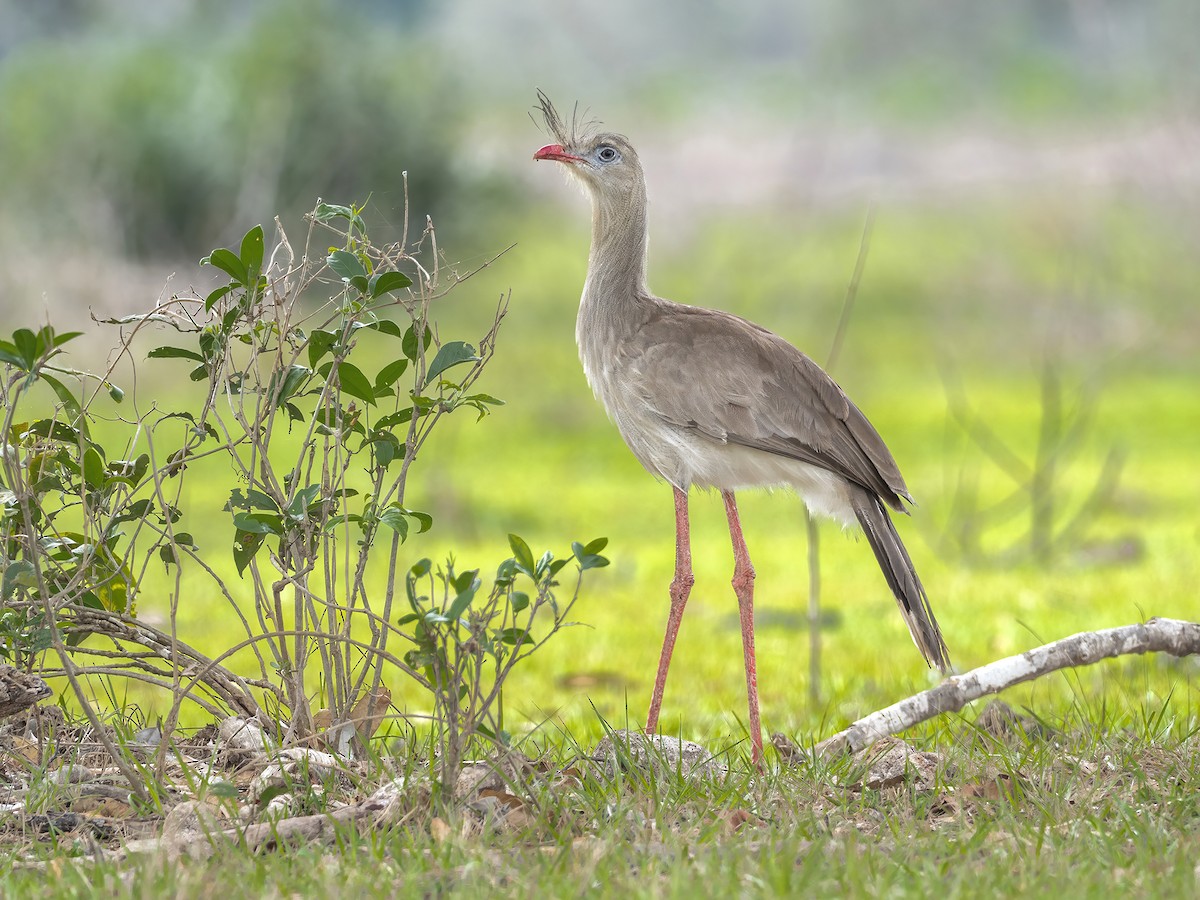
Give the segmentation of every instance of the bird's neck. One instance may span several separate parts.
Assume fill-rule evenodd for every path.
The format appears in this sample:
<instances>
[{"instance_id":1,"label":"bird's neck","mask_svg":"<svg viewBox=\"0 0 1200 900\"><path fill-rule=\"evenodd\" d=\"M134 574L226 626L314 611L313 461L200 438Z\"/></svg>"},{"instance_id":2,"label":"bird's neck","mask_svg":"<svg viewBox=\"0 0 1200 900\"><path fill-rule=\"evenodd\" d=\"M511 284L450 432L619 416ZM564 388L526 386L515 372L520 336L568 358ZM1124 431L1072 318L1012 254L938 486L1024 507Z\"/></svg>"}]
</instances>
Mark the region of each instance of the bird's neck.
<instances>
[{"instance_id":1,"label":"bird's neck","mask_svg":"<svg viewBox=\"0 0 1200 900\"><path fill-rule=\"evenodd\" d=\"M646 274L647 244L647 203L644 187L632 196L615 200L596 197L593 202L592 236L584 303L591 301L603 306L622 305L648 293Z\"/></svg>"}]
</instances>

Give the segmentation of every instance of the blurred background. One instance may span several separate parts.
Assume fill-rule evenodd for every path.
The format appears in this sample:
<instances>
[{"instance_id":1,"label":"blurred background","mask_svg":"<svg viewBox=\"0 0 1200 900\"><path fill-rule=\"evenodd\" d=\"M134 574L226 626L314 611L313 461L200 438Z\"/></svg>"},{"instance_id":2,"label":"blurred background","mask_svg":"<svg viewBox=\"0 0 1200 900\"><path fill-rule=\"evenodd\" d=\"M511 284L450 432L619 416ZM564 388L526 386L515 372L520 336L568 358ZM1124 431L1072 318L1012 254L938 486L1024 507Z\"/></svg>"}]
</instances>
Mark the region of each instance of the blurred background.
<instances>
[{"instance_id":1,"label":"blurred background","mask_svg":"<svg viewBox=\"0 0 1200 900\"><path fill-rule=\"evenodd\" d=\"M965 668L1075 631L1163 615L1196 618L1200 568L1200 385L1200 71L1195 58L1200 6L1190 0L1020 0L988 5L921 0L896 6L819 0L490 4L484 0L239 0L0 0L0 311L8 324L95 330L90 352L103 360L113 343L87 316L144 311L160 297L209 285L196 260L277 215L296 233L315 201L364 202L377 244L401 235L406 171L414 222L433 216L445 257L464 272L516 246L443 301L442 337L477 339L501 296L511 291L511 311L485 389L509 403L484 422L454 421L422 460L416 491L438 522L412 556L455 554L486 569L507 554L507 531L563 553L571 540L608 535L613 564L586 585L575 628L554 642L522 683L521 716L576 721L642 719L657 656L672 562L671 492L640 471L591 397L574 355L573 318L587 258L588 210L554 167L530 161L545 136L531 116L536 88L635 140L651 182L651 285L670 299L724 308L761 322L825 361L857 260L864 265L836 376L888 440L920 505L902 527L958 664ZM756 495L743 504L761 594L760 679L768 728L803 729L892 700L928 679L866 546L823 528L825 662L823 701L808 701L805 540L800 503L786 495ZM665 719L694 731L739 730L740 658L728 539L718 500L700 497L693 514L699 577L668 688ZM229 525L214 498L194 497L191 530L223 545ZM195 629L212 627L212 610L201 596L184 605ZM1074 687L1039 687L1069 705ZM1139 662L1141 680L1171 676Z\"/></svg>"}]
</instances>

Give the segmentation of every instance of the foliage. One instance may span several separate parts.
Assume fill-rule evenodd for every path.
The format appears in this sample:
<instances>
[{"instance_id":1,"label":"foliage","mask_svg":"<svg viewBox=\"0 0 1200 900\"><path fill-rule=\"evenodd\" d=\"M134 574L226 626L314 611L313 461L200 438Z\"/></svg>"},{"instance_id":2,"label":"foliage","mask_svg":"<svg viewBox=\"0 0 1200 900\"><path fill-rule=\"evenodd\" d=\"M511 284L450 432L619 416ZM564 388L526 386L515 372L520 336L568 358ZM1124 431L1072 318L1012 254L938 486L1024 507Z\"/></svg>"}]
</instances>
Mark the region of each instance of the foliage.
<instances>
[{"instance_id":1,"label":"foliage","mask_svg":"<svg viewBox=\"0 0 1200 900\"><path fill-rule=\"evenodd\" d=\"M441 744L452 752L465 745L461 737L477 732L506 746L511 738L504 729L502 689L514 664L543 645L550 635L534 637L534 623L541 612L550 616L553 634L566 619L578 595L578 587L569 602L560 607L555 598L556 577L570 561L545 553L536 560L528 544L517 535L508 535L514 555L499 564L489 595L477 600L482 583L476 570L456 571L453 559L434 573L430 559L419 560L406 575L406 595L412 611L398 620L398 625L412 624L415 647L404 655L405 664L422 671L435 696L438 726L446 731ZM585 546L575 541L571 549L580 573L609 564L600 554L608 540L600 537ZM445 759L444 769L455 772L462 758ZM532 587L532 595L517 588L526 581Z\"/></svg>"},{"instance_id":2,"label":"foliage","mask_svg":"<svg viewBox=\"0 0 1200 900\"><path fill-rule=\"evenodd\" d=\"M119 673L173 690L168 733L185 699L211 710L257 715L287 741L308 740L319 730L343 752L360 754L389 702L385 674L399 670L434 694L440 759L449 773L479 737L503 741L501 689L510 671L561 627L574 599L560 606L553 594L567 559L539 558L517 536L488 593L474 570L456 574L453 560L439 576L449 591L441 605L418 593L416 580L433 567L424 559L397 585L403 543L434 525L431 514L407 506L407 491L418 455L443 418L462 409L481 419L503 401L473 388L493 355L506 298L480 341L442 340L430 318L430 304L458 284L458 275L441 284L437 260L427 269L419 254L437 243L430 225L413 247L371 245L359 208L319 203L298 261L282 228L269 250L261 225L247 232L236 249L218 248L202 260L228 279L204 297L173 297L150 313L115 320L126 353L152 325L170 325L182 338L149 350L152 367L186 363L199 390L191 399L138 409L125 433L96 438L91 427L101 398L125 399L105 376L90 394L69 389L56 360L76 333L20 329L0 345L4 402L3 517L0 550L5 602L0 654L33 667L53 645L65 674ZM213 661L180 640L173 624L179 603L212 602L183 594L183 569L202 572L242 623L244 639ZM203 480L202 499L224 496L231 568L206 549L214 540L181 529L192 478ZM138 586L156 562L175 574L170 634L137 619ZM579 572L605 564L602 539L573 549ZM258 668L254 677L225 668L225 660L245 649ZM391 575L382 591L367 575L370 561L382 556ZM28 392L40 381L52 389L50 412ZM314 235L330 231L340 242L321 254ZM233 484L221 492L210 473L233 471ZM397 590L406 592L412 612L397 618ZM84 641L97 631L118 645L100 648ZM125 653L125 643L142 644L150 653ZM517 589L519 577L531 580L530 594ZM41 409L40 417L24 422L26 408ZM413 645L407 653L393 649L397 640ZM99 663L76 668L75 658Z\"/></svg>"},{"instance_id":3,"label":"foliage","mask_svg":"<svg viewBox=\"0 0 1200 900\"><path fill-rule=\"evenodd\" d=\"M82 235L90 245L109 240L109 248L137 256L187 253L218 236L230 236L230 223L283 213L287 220L304 212L298 198L362 195L374 189L378 203L398 218L402 209L401 171L411 171L411 195L421 211L441 212L449 201L448 154L455 122L445 111L455 108L456 81L420 41L396 27L365 21L364 11L321 0L270 2L233 16L215 17L201 7L168 32L136 32L119 40L73 40L36 44L0 64L0 103L6 125L0 132L0 165L11 177L6 211L33 217L35 232L53 229L71 239Z\"/></svg>"}]
</instances>

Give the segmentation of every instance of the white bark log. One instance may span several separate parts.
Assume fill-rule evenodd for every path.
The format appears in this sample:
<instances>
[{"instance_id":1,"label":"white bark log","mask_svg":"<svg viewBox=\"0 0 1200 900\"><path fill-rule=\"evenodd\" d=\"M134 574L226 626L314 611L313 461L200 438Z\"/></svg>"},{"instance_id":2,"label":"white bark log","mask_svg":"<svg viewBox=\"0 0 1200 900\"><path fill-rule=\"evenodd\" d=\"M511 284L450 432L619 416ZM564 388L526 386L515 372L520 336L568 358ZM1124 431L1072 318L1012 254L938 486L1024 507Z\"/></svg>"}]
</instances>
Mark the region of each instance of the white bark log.
<instances>
[{"instance_id":1,"label":"white bark log","mask_svg":"<svg viewBox=\"0 0 1200 900\"><path fill-rule=\"evenodd\" d=\"M1200 653L1200 623L1154 617L1145 623L1077 634L1020 654L990 663L968 672L950 677L935 687L860 719L843 731L816 745L815 752L819 757L859 751L880 739L897 733L942 713L958 711L972 701L1063 668L1091 665L1102 660L1123 655L1163 652L1179 657Z\"/></svg>"}]
</instances>

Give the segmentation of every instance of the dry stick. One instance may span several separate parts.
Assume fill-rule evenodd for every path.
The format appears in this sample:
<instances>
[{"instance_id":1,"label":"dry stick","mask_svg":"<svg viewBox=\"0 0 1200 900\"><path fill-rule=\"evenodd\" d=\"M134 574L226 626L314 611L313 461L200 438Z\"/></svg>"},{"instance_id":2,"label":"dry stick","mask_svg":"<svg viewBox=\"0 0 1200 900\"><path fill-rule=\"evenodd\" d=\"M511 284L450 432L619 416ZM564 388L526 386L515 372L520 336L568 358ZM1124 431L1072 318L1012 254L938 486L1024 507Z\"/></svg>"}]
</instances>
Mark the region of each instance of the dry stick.
<instances>
[{"instance_id":1,"label":"dry stick","mask_svg":"<svg viewBox=\"0 0 1200 900\"><path fill-rule=\"evenodd\" d=\"M1144 623L1091 632L1083 632L949 678L937 686L858 720L848 728L817 744L813 756L833 756L861 750L880 739L894 734L946 712L956 712L975 700L1061 669L1088 665L1119 656L1163 651L1177 657L1200 654L1200 623L1156 617Z\"/></svg>"},{"instance_id":2,"label":"dry stick","mask_svg":"<svg viewBox=\"0 0 1200 900\"><path fill-rule=\"evenodd\" d=\"M808 625L810 649L810 669L809 686L810 702L814 707L820 703L820 658L821 654L819 532L816 521L805 504L803 510L808 548L807 558L809 573ZM862 232L854 269L844 297L843 304L825 368L831 374L838 359L858 291L869 250L877 208L872 204L869 208Z\"/></svg>"}]
</instances>

